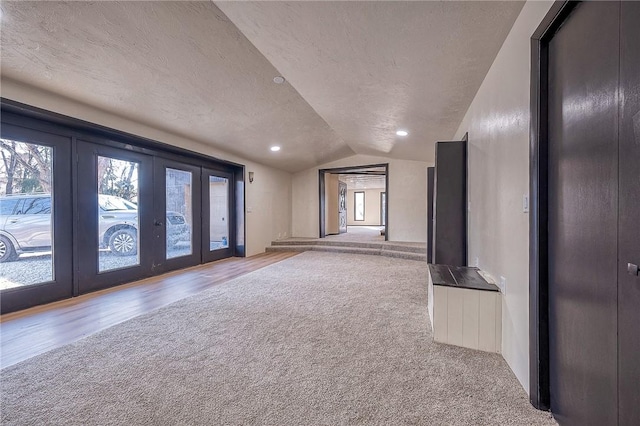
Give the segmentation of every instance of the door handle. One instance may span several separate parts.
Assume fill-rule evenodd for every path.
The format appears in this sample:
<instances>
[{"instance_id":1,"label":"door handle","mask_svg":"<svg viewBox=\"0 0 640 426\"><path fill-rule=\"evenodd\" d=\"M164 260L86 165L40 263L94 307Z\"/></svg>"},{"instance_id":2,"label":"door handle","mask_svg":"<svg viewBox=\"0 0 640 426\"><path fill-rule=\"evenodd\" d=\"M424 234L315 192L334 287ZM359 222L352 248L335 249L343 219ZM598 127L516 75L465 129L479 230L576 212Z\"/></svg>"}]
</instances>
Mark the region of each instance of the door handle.
<instances>
[{"instance_id":1,"label":"door handle","mask_svg":"<svg viewBox=\"0 0 640 426\"><path fill-rule=\"evenodd\" d=\"M629 275L637 276L640 274L640 270L638 265L630 263L628 263L627 267L627 271Z\"/></svg>"},{"instance_id":2,"label":"door handle","mask_svg":"<svg viewBox=\"0 0 640 426\"><path fill-rule=\"evenodd\" d=\"M155 220L154 223L155 226L158 227L162 226L163 224L163 223L157 220Z\"/></svg>"},{"instance_id":3,"label":"door handle","mask_svg":"<svg viewBox=\"0 0 640 426\"><path fill-rule=\"evenodd\" d=\"M17 219L13 219L9 221L10 223L14 224L18 222L18 221Z\"/></svg>"}]
</instances>

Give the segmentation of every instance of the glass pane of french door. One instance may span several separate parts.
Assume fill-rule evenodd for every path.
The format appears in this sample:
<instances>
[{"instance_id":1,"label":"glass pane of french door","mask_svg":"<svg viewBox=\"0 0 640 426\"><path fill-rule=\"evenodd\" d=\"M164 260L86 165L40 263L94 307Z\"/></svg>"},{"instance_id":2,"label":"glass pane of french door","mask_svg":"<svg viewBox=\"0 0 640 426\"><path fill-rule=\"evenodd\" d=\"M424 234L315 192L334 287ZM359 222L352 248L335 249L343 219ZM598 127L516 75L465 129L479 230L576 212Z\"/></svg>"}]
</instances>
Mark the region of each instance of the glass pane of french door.
<instances>
[{"instance_id":1,"label":"glass pane of french door","mask_svg":"<svg viewBox=\"0 0 640 426\"><path fill-rule=\"evenodd\" d=\"M190 256L193 252L192 235L193 223L192 190L193 173L189 171L179 170L168 167L165 169L166 213L166 259L174 258L184 256Z\"/></svg>"},{"instance_id":2,"label":"glass pane of french door","mask_svg":"<svg viewBox=\"0 0 640 426\"><path fill-rule=\"evenodd\" d=\"M72 292L71 263L72 252L70 239L65 237L71 231L71 190L67 184L70 173L70 154L71 140L67 138L7 124L3 122L0 140L0 289L1 309L3 313L70 296Z\"/></svg>"},{"instance_id":3,"label":"glass pane of french door","mask_svg":"<svg viewBox=\"0 0 640 426\"><path fill-rule=\"evenodd\" d=\"M98 271L102 272L139 265L140 261L138 231L139 227L138 206L138 177L139 163L106 156L97 156L97 197L98 225L97 229L98 237Z\"/></svg>"},{"instance_id":4,"label":"glass pane of french door","mask_svg":"<svg viewBox=\"0 0 640 426\"><path fill-rule=\"evenodd\" d=\"M229 178L210 175L208 176L209 204L209 251L224 249L229 248L229 237L230 233L229 224Z\"/></svg>"},{"instance_id":5,"label":"glass pane of french door","mask_svg":"<svg viewBox=\"0 0 640 426\"><path fill-rule=\"evenodd\" d=\"M7 139L0 139L0 152L3 166L0 170L0 258L1 267L0 284L1 290L53 281L54 277L53 225L52 200L54 196L53 183L53 147Z\"/></svg>"}]
</instances>

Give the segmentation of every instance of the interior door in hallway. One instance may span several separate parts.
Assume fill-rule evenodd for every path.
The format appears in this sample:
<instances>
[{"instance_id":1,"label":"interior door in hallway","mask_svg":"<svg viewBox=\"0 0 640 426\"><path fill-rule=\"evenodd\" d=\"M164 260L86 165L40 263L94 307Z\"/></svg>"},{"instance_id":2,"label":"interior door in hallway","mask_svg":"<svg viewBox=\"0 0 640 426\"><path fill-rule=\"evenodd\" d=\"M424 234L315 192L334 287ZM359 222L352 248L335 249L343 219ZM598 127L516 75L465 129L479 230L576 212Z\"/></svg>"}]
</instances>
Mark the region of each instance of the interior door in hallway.
<instances>
[{"instance_id":1,"label":"interior door in hallway","mask_svg":"<svg viewBox=\"0 0 640 426\"><path fill-rule=\"evenodd\" d=\"M619 378L619 424L640 425L640 279L633 265L640 265L640 24L640 2L621 2L620 87L621 91L619 177L620 190L618 290Z\"/></svg>"},{"instance_id":2,"label":"interior door in hallway","mask_svg":"<svg viewBox=\"0 0 640 426\"><path fill-rule=\"evenodd\" d=\"M576 7L549 43L548 53L549 223L549 347L551 410L562 425L640 424L638 409L640 379L639 318L640 282L637 276L627 272L628 264L640 264L639 195L640 145L638 141L640 118L638 97L640 68L637 23L640 19L640 9L634 3L584 2Z\"/></svg>"}]
</instances>

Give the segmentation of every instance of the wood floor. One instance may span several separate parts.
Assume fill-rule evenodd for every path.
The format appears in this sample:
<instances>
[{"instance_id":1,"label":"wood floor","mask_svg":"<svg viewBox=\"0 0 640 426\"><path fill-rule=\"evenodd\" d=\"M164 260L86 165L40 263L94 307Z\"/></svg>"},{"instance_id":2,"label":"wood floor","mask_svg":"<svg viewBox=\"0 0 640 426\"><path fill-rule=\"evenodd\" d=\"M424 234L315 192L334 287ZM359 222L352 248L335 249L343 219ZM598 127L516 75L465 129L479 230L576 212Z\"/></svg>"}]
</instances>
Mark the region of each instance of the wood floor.
<instances>
[{"instance_id":1,"label":"wood floor","mask_svg":"<svg viewBox=\"0 0 640 426\"><path fill-rule=\"evenodd\" d=\"M228 281L237 277L291 257L299 253L280 252L276 253L266 253L247 258L230 258L182 270L97 292L0 316L0 366L3 368L58 347L63 346L119 323Z\"/></svg>"}]
</instances>

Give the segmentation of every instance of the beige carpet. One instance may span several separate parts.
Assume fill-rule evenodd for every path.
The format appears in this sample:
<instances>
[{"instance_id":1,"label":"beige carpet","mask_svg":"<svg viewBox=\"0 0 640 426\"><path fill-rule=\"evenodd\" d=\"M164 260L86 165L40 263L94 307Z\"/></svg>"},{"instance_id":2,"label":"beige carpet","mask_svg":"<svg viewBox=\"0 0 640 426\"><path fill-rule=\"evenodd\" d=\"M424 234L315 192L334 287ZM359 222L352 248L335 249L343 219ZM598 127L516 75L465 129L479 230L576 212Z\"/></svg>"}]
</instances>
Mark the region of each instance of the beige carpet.
<instances>
[{"instance_id":1,"label":"beige carpet","mask_svg":"<svg viewBox=\"0 0 640 426\"><path fill-rule=\"evenodd\" d=\"M307 252L106 330L85 339L2 370L2 423L6 425L236 425L258 424L279 425L416 424L432 425L455 424L500 424L537 425L556 424L548 413L536 411L501 356L432 343L428 324L425 263L374 256Z\"/></svg>"}]
</instances>

